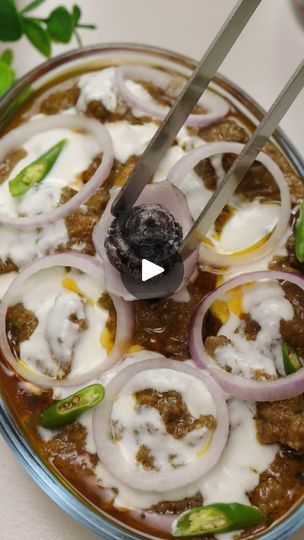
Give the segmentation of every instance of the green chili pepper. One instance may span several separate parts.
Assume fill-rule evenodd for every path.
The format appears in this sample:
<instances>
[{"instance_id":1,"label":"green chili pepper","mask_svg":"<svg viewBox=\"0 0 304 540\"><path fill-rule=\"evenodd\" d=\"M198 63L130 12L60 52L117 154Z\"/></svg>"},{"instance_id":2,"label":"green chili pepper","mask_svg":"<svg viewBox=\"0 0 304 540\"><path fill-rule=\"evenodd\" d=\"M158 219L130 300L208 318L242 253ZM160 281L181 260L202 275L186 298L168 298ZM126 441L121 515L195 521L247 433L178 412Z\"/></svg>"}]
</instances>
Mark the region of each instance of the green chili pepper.
<instances>
[{"instance_id":1,"label":"green chili pepper","mask_svg":"<svg viewBox=\"0 0 304 540\"><path fill-rule=\"evenodd\" d=\"M290 375L294 373L303 367L301 362L297 354L293 348L286 343L284 341L282 344L282 352L283 358L284 368L286 375Z\"/></svg>"},{"instance_id":2,"label":"green chili pepper","mask_svg":"<svg viewBox=\"0 0 304 540\"><path fill-rule=\"evenodd\" d=\"M12 196L17 197L26 193L33 185L42 181L53 167L68 139L63 139L44 154L27 166L13 179L9 181L9 189Z\"/></svg>"},{"instance_id":3,"label":"green chili pepper","mask_svg":"<svg viewBox=\"0 0 304 540\"><path fill-rule=\"evenodd\" d=\"M55 428L63 426L72 422L83 413L95 406L104 399L105 392L104 387L99 384L93 384L79 391L64 399L58 401L50 406L41 414L39 422L40 425L46 428Z\"/></svg>"},{"instance_id":4,"label":"green chili pepper","mask_svg":"<svg viewBox=\"0 0 304 540\"><path fill-rule=\"evenodd\" d=\"M184 512L175 520L172 526L172 535L176 537L197 536L235 531L258 525L266 522L267 518L265 514L255 506L248 506L237 503L226 504L221 503L198 507L192 509Z\"/></svg>"},{"instance_id":5,"label":"green chili pepper","mask_svg":"<svg viewBox=\"0 0 304 540\"><path fill-rule=\"evenodd\" d=\"M295 250L296 256L300 263L304 262L304 203L303 201L300 205L299 212L299 216L296 223L295 230Z\"/></svg>"}]
</instances>

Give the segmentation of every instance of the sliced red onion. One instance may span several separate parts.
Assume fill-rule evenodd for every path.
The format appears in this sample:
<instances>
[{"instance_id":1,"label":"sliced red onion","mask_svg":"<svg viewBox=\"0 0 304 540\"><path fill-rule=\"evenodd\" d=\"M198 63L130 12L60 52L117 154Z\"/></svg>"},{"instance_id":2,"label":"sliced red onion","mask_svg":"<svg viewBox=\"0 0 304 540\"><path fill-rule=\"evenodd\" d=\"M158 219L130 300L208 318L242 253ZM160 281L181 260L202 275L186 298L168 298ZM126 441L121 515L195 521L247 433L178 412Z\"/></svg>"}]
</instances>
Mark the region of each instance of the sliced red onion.
<instances>
[{"instance_id":1,"label":"sliced red onion","mask_svg":"<svg viewBox=\"0 0 304 540\"><path fill-rule=\"evenodd\" d=\"M4 356L11 366L20 377L36 385L47 388L55 387L65 387L76 386L92 379L97 376L102 372L111 368L123 355L130 343L133 331L133 314L132 305L113 295L111 296L116 312L117 319L116 336L114 346L107 359L103 361L101 366L95 367L87 372L80 375L61 380L37 372L28 367L17 359L13 353L7 340L6 327L6 317L7 311L12 302L17 290L32 276L38 272L55 267L68 267L75 268L87 274L91 277L99 282L101 290L105 290L105 283L104 268L102 262L93 257L73 252L65 252L65 253L48 256L39 259L32 264L25 267L12 282L1 302L0 309L0 347Z\"/></svg>"},{"instance_id":2,"label":"sliced red onion","mask_svg":"<svg viewBox=\"0 0 304 540\"><path fill-rule=\"evenodd\" d=\"M147 185L136 202L139 205L145 203L150 205L160 203L166 207L174 216L177 221L182 225L184 237L192 226L193 220L191 216L187 202L182 192L167 182L161 182ZM111 213L111 206L120 189L117 188L112 190L111 198L99 222L95 227L93 233L93 240L96 251L103 261L105 270L105 275L107 290L116 295L122 297L126 300L134 300L135 298L125 287L123 283L119 272L113 267L108 258L104 246L105 239L109 226L114 218ZM196 250L184 263L184 275L183 282L180 288L189 280L195 269L197 262L198 254Z\"/></svg>"},{"instance_id":3,"label":"sliced red onion","mask_svg":"<svg viewBox=\"0 0 304 540\"><path fill-rule=\"evenodd\" d=\"M177 96L183 85L182 78L154 68L129 64L131 65L121 65L116 70L116 78L118 89L121 94L127 103L134 108L139 110L156 119L163 120L169 110L169 108L151 100L147 101L136 96L127 86L126 80L143 81L151 83L160 88L173 100ZM228 114L230 107L229 103L224 99L210 90L206 90L198 102L198 104L208 110L208 113L202 114L191 114L186 121L186 125L191 126L199 126L197 127L207 126L219 120Z\"/></svg>"},{"instance_id":4,"label":"sliced red onion","mask_svg":"<svg viewBox=\"0 0 304 540\"><path fill-rule=\"evenodd\" d=\"M228 410L224 395L217 383L205 372L183 363L163 358L161 359L149 359L132 365L120 371L118 375L114 377L106 389L106 395L103 403L94 410L93 417L93 434L98 456L102 463L116 478L135 489L146 491L165 492L188 485L197 480L211 469L219 460L227 442L229 427ZM197 378L206 386L212 398L215 409L216 427L206 451L193 462L185 466L185 471L182 467L173 469L169 474L156 471L144 471L131 469L128 463L124 458L112 436L111 423L112 409L115 399L130 380L139 373L152 370L161 370L163 369L177 371Z\"/></svg>"},{"instance_id":5,"label":"sliced red onion","mask_svg":"<svg viewBox=\"0 0 304 540\"><path fill-rule=\"evenodd\" d=\"M239 266L262 258L269 254L282 238L287 229L289 222L291 209L290 196L288 186L283 174L278 165L266 154L261 152L256 160L263 164L273 177L279 188L281 200L279 219L275 229L271 235L261 246L254 250L247 253L226 254L217 252L213 248L202 242L200 246L200 260L202 264L206 264L211 267L217 267L219 268ZM168 175L168 181L179 187L189 172L201 161L216 155L230 153L239 155L245 146L241 143L229 142L214 142L212 143L207 143L191 151L180 159L172 168Z\"/></svg>"},{"instance_id":6,"label":"sliced red onion","mask_svg":"<svg viewBox=\"0 0 304 540\"><path fill-rule=\"evenodd\" d=\"M221 298L224 293L240 285L260 280L275 280L288 281L298 286L304 291L304 282L303 278L291 273L279 271L261 271L257 272L249 273L237 277L227 282L205 297L198 306L193 316L190 328L189 345L192 358L198 367L204 370L207 369L212 377L218 382L224 391L231 395L244 400L253 401L274 401L292 398L299 395L304 392L304 367L292 375L280 377L275 380L262 380L246 379L241 376L230 373L219 367L213 359L206 352L202 339L202 329L205 316L213 303Z\"/></svg>"},{"instance_id":7,"label":"sliced red onion","mask_svg":"<svg viewBox=\"0 0 304 540\"><path fill-rule=\"evenodd\" d=\"M83 204L91 197L107 178L112 168L114 152L111 138L106 128L100 124L97 120L74 114L59 114L32 120L19 126L1 138L0 151L0 163L4 160L9 153L19 148L31 137L43 132L58 128L63 128L73 130L79 130L92 133L96 138L100 146L100 150L102 153L102 162L90 180L70 200L53 210L36 216L26 217L9 216L0 212L0 223L10 225L14 227L31 228L43 227L63 218Z\"/></svg>"}]
</instances>

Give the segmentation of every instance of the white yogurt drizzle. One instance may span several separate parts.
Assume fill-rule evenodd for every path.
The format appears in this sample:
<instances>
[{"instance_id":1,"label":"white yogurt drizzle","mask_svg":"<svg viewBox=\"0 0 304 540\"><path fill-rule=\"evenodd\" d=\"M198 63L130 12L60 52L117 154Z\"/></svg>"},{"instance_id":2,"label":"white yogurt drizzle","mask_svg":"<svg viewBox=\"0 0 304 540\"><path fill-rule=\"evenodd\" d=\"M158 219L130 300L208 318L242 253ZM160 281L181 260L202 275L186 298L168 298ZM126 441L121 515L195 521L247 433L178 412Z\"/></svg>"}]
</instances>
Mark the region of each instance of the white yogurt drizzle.
<instances>
[{"instance_id":1,"label":"white yogurt drizzle","mask_svg":"<svg viewBox=\"0 0 304 540\"><path fill-rule=\"evenodd\" d=\"M232 373L247 378L255 378L255 372L261 372L270 376L276 377L284 374L281 346L282 340L280 330L280 320L290 321L294 318L294 310L292 304L288 301L280 284L276 281L260 282L242 288L242 301L244 312L261 326L255 340L248 340L244 332L244 322L234 313L230 311L229 319L218 330L218 335L223 335L230 339L231 343L215 349L215 360L222 367L229 367Z\"/></svg>"},{"instance_id":2,"label":"white yogurt drizzle","mask_svg":"<svg viewBox=\"0 0 304 540\"><path fill-rule=\"evenodd\" d=\"M35 259L44 255L53 253L58 247L63 246L68 242L68 234L64 220L61 220L40 230L28 230L16 229L6 226L0 226L1 241L0 246L0 258L4 263L9 259L20 269L27 264L31 262Z\"/></svg>"},{"instance_id":3,"label":"white yogurt drizzle","mask_svg":"<svg viewBox=\"0 0 304 540\"><path fill-rule=\"evenodd\" d=\"M193 462L198 458L212 436L212 432L205 426L195 429L178 440L166 431L166 427L158 411L151 407L139 406L134 395L138 390L149 389L159 392L167 392L173 389L179 393L193 418L197 418L201 415L212 415L215 419L215 407L210 393L202 382L191 375L164 369L153 371L147 370L136 375L126 384L117 397L112 409L112 424L114 432L118 429L119 435L118 446L123 457L128 463L130 468L136 470L141 467L137 461L136 455L141 445L149 449L157 473L168 473L178 466L182 468Z\"/></svg>"},{"instance_id":4,"label":"white yogurt drizzle","mask_svg":"<svg viewBox=\"0 0 304 540\"><path fill-rule=\"evenodd\" d=\"M33 369L44 372L54 377L61 376L70 363L71 369L67 377L71 376L80 375L100 364L105 360L108 354L106 349L101 343L100 339L110 313L98 305L97 301L102 293L99 284L83 273L73 270L66 274L64 268L58 267L42 271L30 278L20 290L16 292L14 303L22 302L25 308L33 312L39 323L30 338L20 343L20 358ZM83 296L65 286L64 278L69 278L69 283L75 283ZM72 315L81 321L85 322L86 328L80 330L79 324L75 321Z\"/></svg>"}]
</instances>

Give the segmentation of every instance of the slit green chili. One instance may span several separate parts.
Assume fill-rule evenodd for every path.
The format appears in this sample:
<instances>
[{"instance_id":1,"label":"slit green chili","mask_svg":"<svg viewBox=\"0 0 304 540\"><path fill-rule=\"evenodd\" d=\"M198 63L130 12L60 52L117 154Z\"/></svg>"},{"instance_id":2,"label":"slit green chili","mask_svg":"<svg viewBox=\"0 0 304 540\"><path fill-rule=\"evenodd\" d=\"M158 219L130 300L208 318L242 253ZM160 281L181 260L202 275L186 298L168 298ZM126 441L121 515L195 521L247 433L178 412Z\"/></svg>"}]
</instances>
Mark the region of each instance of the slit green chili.
<instances>
[{"instance_id":1,"label":"slit green chili","mask_svg":"<svg viewBox=\"0 0 304 540\"><path fill-rule=\"evenodd\" d=\"M50 171L54 165L62 151L68 139L63 139L36 160L31 163L27 166L13 179L9 181L9 188L10 194L14 197L18 197L25 194L33 185L42 181Z\"/></svg>"},{"instance_id":2,"label":"slit green chili","mask_svg":"<svg viewBox=\"0 0 304 540\"><path fill-rule=\"evenodd\" d=\"M301 362L297 354L293 348L286 343L284 341L282 344L282 351L284 368L286 375L290 375L294 373L303 367Z\"/></svg>"},{"instance_id":3,"label":"slit green chili","mask_svg":"<svg viewBox=\"0 0 304 540\"><path fill-rule=\"evenodd\" d=\"M88 410L94 407L103 400L105 393L104 387L99 384L93 384L75 393L68 397L54 403L45 410L41 415L38 423L43 427L51 429L60 427L73 422L75 420L82 414Z\"/></svg>"},{"instance_id":4,"label":"slit green chili","mask_svg":"<svg viewBox=\"0 0 304 540\"><path fill-rule=\"evenodd\" d=\"M217 534L246 529L246 528L259 525L267 522L267 517L261 510L254 506L248 506L237 503L226 504L222 503L207 505L209 506L196 507L181 514L174 522L172 526L172 535L175 537L195 536Z\"/></svg>"},{"instance_id":5,"label":"slit green chili","mask_svg":"<svg viewBox=\"0 0 304 540\"><path fill-rule=\"evenodd\" d=\"M304 203L303 201L300 205L299 210L299 216L296 222L295 231L295 250L296 256L300 263L304 262Z\"/></svg>"}]
</instances>

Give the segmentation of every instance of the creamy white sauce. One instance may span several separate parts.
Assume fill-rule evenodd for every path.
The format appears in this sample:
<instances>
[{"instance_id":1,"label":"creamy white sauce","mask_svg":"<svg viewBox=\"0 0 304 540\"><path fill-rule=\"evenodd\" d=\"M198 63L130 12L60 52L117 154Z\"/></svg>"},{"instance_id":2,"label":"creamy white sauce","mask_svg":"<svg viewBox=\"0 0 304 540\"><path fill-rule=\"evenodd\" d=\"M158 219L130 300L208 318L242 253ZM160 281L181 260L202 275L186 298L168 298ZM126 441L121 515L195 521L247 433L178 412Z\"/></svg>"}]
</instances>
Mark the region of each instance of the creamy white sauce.
<instances>
[{"instance_id":1,"label":"creamy white sauce","mask_svg":"<svg viewBox=\"0 0 304 540\"><path fill-rule=\"evenodd\" d=\"M275 377L279 374L284 375L281 347L282 340L280 330L280 319L287 321L293 319L294 311L292 304L286 298L283 289L277 281L256 282L256 283L242 288L242 301L244 312L249 314L261 327L258 332L255 340L247 340L244 331L244 323L236 314L230 311L228 321L219 328L218 335L223 335L230 339L231 343L224 346L217 347L215 351L215 360L222 367L228 366L233 374L241 375L247 378L254 378L256 370ZM224 301L227 296L223 296Z\"/></svg>"},{"instance_id":2,"label":"creamy white sauce","mask_svg":"<svg viewBox=\"0 0 304 540\"><path fill-rule=\"evenodd\" d=\"M27 310L32 311L38 320L38 325L30 338L20 344L20 358L33 369L47 373L55 377L62 375L62 371L71 361L71 369L68 377L82 374L101 365L108 355L107 351L101 344L100 338L106 324L109 315L108 311L100 307L97 302L102 292L99 284L87 275L74 270L66 273L64 268L56 267L48 270L44 270L30 278L16 293L11 303L22 302ZM82 293L82 298L75 292L66 289L63 285L63 278L73 279ZM73 314L86 322L86 328L81 331L79 325L68 319Z\"/></svg>"},{"instance_id":3,"label":"creamy white sauce","mask_svg":"<svg viewBox=\"0 0 304 540\"><path fill-rule=\"evenodd\" d=\"M158 182L166 180L169 172L171 168L175 165L175 163L185 155L185 151L178 145L174 145L167 151L164 157L159 164L156 172L153 179L154 182Z\"/></svg>"},{"instance_id":4,"label":"creamy white sauce","mask_svg":"<svg viewBox=\"0 0 304 540\"><path fill-rule=\"evenodd\" d=\"M221 251L228 252L236 252L249 247L253 245L260 240L273 231L278 221L280 212L280 207L278 204L264 203L258 201L246 202L241 202L237 207L235 212L225 224L221 233L219 241L216 238L213 227L209 232L208 236L212 241L215 247Z\"/></svg>"},{"instance_id":5,"label":"creamy white sauce","mask_svg":"<svg viewBox=\"0 0 304 540\"><path fill-rule=\"evenodd\" d=\"M80 330L79 325L70 318L74 316L79 320L86 321L86 313L84 301L75 293L65 291L58 294L52 307L49 312L46 320L45 337L52 356L61 366L72 361L74 350L77 343L80 337Z\"/></svg>"},{"instance_id":6,"label":"creamy white sauce","mask_svg":"<svg viewBox=\"0 0 304 540\"><path fill-rule=\"evenodd\" d=\"M273 248L269 254L261 259L251 262L245 265L235 266L237 267L232 268L226 272L224 272L222 276L223 282L225 282L241 274L259 271L266 270L268 269L270 263L274 256L279 256L283 257L287 256L287 252L286 243L288 239L292 232L289 227L279 243Z\"/></svg>"},{"instance_id":7,"label":"creamy white sauce","mask_svg":"<svg viewBox=\"0 0 304 540\"><path fill-rule=\"evenodd\" d=\"M151 122L140 125L133 125L124 120L111 123L109 122L105 124L111 136L114 147L114 153L115 159L124 164L132 155L141 155L157 130L157 126L155 123Z\"/></svg>"},{"instance_id":8,"label":"creamy white sauce","mask_svg":"<svg viewBox=\"0 0 304 540\"><path fill-rule=\"evenodd\" d=\"M94 72L83 75L78 82L78 86L80 93L76 107L78 111L85 112L90 102L95 101L99 101L108 112L123 114L127 111L128 105L124 100L120 94L117 87L115 73L117 68L113 67L109 67L97 72ZM152 106L156 105L165 112L169 109L165 107L153 98L153 97L142 85L130 79L125 79L125 86L131 91L134 96ZM136 117L142 117L147 115L145 113L135 108L131 108L132 112Z\"/></svg>"},{"instance_id":9,"label":"creamy white sauce","mask_svg":"<svg viewBox=\"0 0 304 540\"><path fill-rule=\"evenodd\" d=\"M133 95L141 101L145 102L146 104L154 107L157 106L159 110L162 110L166 114L168 108L153 98L153 96L140 84L132 80L126 79L125 83L128 90L132 92ZM146 113L142 111L132 107L132 113L137 117L141 117L146 116Z\"/></svg>"},{"instance_id":10,"label":"creamy white sauce","mask_svg":"<svg viewBox=\"0 0 304 540\"><path fill-rule=\"evenodd\" d=\"M11 172L8 179L0 185L0 213L5 213L11 216L33 216L50 211L58 206L63 188L69 186L80 189L77 185L77 175L86 170L100 150L97 140L93 135L76 132L66 129L55 129L32 136L22 147L27 153L25 157L18 162ZM63 139L67 139L67 142L51 170L42 181L33 185L25 194L14 198L9 192L9 181L16 177L24 168L40 157Z\"/></svg>"},{"instance_id":11,"label":"creamy white sauce","mask_svg":"<svg viewBox=\"0 0 304 540\"><path fill-rule=\"evenodd\" d=\"M78 86L80 90L80 95L76 107L77 110L81 112L85 112L89 103L93 101L100 101L107 110L111 112L116 112L118 109L121 113L125 113L126 107L119 98L117 92L117 87L115 77L116 68L110 67L99 71L85 74L86 75L81 76L78 82Z\"/></svg>"},{"instance_id":12,"label":"creamy white sauce","mask_svg":"<svg viewBox=\"0 0 304 540\"><path fill-rule=\"evenodd\" d=\"M275 203L262 203L258 200L250 201L245 201L243 196L236 195L231 198L231 203L233 210L232 216L226 221L219 236L213 226L208 232L206 236L210 239L215 249L224 253L233 253L252 246L274 230L279 218L280 210L280 205ZM206 188L203 179L192 169L185 177L178 186L183 192L187 199L192 216L196 219L212 195L213 191ZM225 172L222 162L222 155L215 155L209 159L216 175L217 185L222 181L225 176ZM167 161L172 163L172 167L178 161L177 156L182 157L182 153L178 150L172 151L180 146L170 148L170 154L168 152L164 161L165 165ZM187 128L183 127L177 139L181 148L185 148L185 139L187 142ZM162 180L164 175L160 171L155 178L157 180ZM191 149L200 145L194 141ZM200 144L204 144L204 140L200 139ZM170 169L165 169L167 173Z\"/></svg>"},{"instance_id":13,"label":"creamy white sauce","mask_svg":"<svg viewBox=\"0 0 304 540\"><path fill-rule=\"evenodd\" d=\"M176 140L179 146L186 152L188 152L206 143L205 142L201 137L193 135L189 130L187 126L184 125L180 130L176 136Z\"/></svg>"},{"instance_id":14,"label":"creamy white sauce","mask_svg":"<svg viewBox=\"0 0 304 540\"><path fill-rule=\"evenodd\" d=\"M35 259L44 255L54 252L58 247L63 246L68 242L68 234L64 220L61 220L42 229L28 230L6 226L1 226L0 231L1 236L0 249L0 258L4 263L10 258L18 268L21 268Z\"/></svg>"},{"instance_id":15,"label":"creamy white sauce","mask_svg":"<svg viewBox=\"0 0 304 540\"><path fill-rule=\"evenodd\" d=\"M212 434L206 426L193 430L178 440L166 431L166 427L158 411L151 407L139 406L134 396L136 392L146 389L150 389L160 392L167 392L173 389L179 393L187 406L190 413L194 418L198 418L202 415L210 415L215 416L215 407L210 393L202 381L191 375L166 369L148 370L137 374L125 385L116 398L112 408L112 414L111 418L114 434L118 429L119 437L117 443L122 457L128 464L131 470L143 469L136 459L137 452L143 444L149 449L157 472L149 472L145 474L169 473L178 466L182 468L195 461L199 458L199 453L207 444Z\"/></svg>"}]
</instances>

